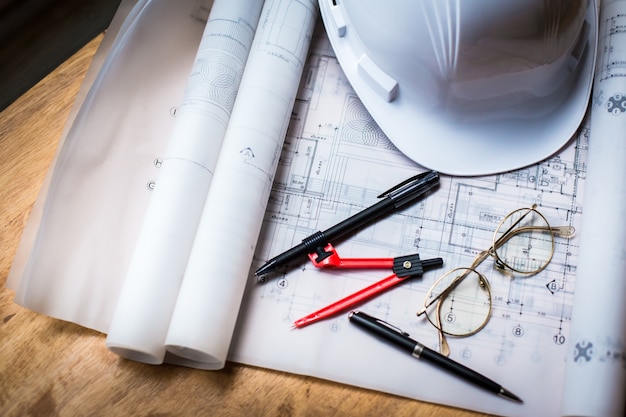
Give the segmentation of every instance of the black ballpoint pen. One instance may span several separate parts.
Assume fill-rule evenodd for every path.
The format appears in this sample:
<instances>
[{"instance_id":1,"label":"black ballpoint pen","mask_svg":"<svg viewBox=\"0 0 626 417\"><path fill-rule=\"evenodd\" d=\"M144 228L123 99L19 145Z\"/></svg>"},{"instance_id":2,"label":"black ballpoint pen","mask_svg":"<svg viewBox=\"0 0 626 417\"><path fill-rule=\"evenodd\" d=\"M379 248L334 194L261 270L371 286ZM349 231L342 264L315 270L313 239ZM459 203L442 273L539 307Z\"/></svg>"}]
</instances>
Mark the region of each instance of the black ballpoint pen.
<instances>
[{"instance_id":1,"label":"black ballpoint pen","mask_svg":"<svg viewBox=\"0 0 626 417\"><path fill-rule=\"evenodd\" d=\"M317 252L319 261L323 260L323 248L332 241L348 234L383 216L401 208L419 198L439 184L439 174L434 171L428 171L404 181L378 197L385 197L373 205L346 219L324 231L319 231L309 236L296 246L271 259L255 272L256 276L264 275L281 267L298 258Z\"/></svg>"},{"instance_id":2,"label":"black ballpoint pen","mask_svg":"<svg viewBox=\"0 0 626 417\"><path fill-rule=\"evenodd\" d=\"M423 359L430 362L436 366L446 370L459 377L480 387L507 399L522 403L523 401L514 394L504 388L499 384L471 369L433 350L410 338L408 334L384 321L371 316L359 311L352 311L349 315L350 321L360 327L408 352L414 357L418 359Z\"/></svg>"}]
</instances>

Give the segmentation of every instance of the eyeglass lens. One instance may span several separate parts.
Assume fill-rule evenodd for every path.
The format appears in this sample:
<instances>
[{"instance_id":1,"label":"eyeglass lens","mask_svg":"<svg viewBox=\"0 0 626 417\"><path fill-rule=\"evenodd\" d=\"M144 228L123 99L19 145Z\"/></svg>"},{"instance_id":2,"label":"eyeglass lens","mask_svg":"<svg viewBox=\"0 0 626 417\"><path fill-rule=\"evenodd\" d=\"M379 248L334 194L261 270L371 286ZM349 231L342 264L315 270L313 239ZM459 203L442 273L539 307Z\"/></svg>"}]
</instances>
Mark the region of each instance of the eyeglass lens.
<instances>
[{"instance_id":1,"label":"eyeglass lens","mask_svg":"<svg viewBox=\"0 0 626 417\"><path fill-rule=\"evenodd\" d=\"M483 327L490 316L491 304L491 298L489 284L476 270L465 268L458 268L447 273L438 280L432 287L427 297L427 303L439 297L438 302L426 311L429 321L446 334L460 336L474 333Z\"/></svg>"},{"instance_id":2,"label":"eyeglass lens","mask_svg":"<svg viewBox=\"0 0 626 417\"><path fill-rule=\"evenodd\" d=\"M534 209L518 209L509 214L500 224L494 235L494 248L498 266L507 268L512 271L523 274L532 274L543 270L551 260L554 249L553 235L549 225L544 216Z\"/></svg>"}]
</instances>

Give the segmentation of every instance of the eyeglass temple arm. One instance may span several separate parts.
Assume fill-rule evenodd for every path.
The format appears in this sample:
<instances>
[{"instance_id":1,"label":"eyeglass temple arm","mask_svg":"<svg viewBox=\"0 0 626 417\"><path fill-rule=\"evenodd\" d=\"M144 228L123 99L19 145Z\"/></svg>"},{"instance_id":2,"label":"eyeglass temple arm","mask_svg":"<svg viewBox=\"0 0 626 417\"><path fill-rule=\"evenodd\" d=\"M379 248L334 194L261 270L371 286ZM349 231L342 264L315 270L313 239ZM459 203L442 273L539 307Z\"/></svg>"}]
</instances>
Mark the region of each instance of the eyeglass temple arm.
<instances>
[{"instance_id":1,"label":"eyeglass temple arm","mask_svg":"<svg viewBox=\"0 0 626 417\"><path fill-rule=\"evenodd\" d=\"M450 348L443 330L441 324L441 316L442 300L440 297L437 303L437 312L436 319L437 323L436 327L438 332L439 350L441 354L447 357L450 355Z\"/></svg>"},{"instance_id":2,"label":"eyeglass temple arm","mask_svg":"<svg viewBox=\"0 0 626 417\"><path fill-rule=\"evenodd\" d=\"M493 249L496 249L502 245L513 236L530 231L542 231L540 230L548 231L560 237L569 238L575 234L575 229L572 225L556 226L551 226L545 219L547 226L523 226L513 230L531 211L534 211L543 217L536 209L537 204L533 204L523 216L518 219L494 242Z\"/></svg>"},{"instance_id":3,"label":"eyeglass temple arm","mask_svg":"<svg viewBox=\"0 0 626 417\"><path fill-rule=\"evenodd\" d=\"M561 226L526 226L520 227L510 233L511 236L521 233L532 231L541 231L552 232L554 235L565 238L570 238L574 236L575 232L575 227L568 225Z\"/></svg>"}]
</instances>

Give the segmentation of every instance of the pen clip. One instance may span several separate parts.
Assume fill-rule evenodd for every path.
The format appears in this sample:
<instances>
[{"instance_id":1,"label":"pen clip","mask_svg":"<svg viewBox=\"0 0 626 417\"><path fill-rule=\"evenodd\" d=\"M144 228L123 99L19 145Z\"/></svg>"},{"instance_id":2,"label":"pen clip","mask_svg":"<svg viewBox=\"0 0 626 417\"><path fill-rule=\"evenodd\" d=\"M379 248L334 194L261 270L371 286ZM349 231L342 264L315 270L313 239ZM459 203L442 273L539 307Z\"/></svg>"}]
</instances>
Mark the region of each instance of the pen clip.
<instances>
[{"instance_id":1,"label":"pen clip","mask_svg":"<svg viewBox=\"0 0 626 417\"><path fill-rule=\"evenodd\" d=\"M428 171L416 175L405 180L395 185L389 189L377 196L377 198L382 198L386 197L395 191L402 188L408 184L418 181L420 181L434 173L434 171Z\"/></svg>"},{"instance_id":2,"label":"pen clip","mask_svg":"<svg viewBox=\"0 0 626 417\"><path fill-rule=\"evenodd\" d=\"M400 328L385 321L380 319L376 319L377 322L381 325L387 327L387 328L400 334L407 337L411 335L408 333L404 331Z\"/></svg>"},{"instance_id":3,"label":"pen clip","mask_svg":"<svg viewBox=\"0 0 626 417\"><path fill-rule=\"evenodd\" d=\"M363 312L356 310L358 311L352 311L348 317L357 316L369 322L386 328L394 332L407 337L411 335L404 331L402 329L383 320L369 315Z\"/></svg>"}]
</instances>

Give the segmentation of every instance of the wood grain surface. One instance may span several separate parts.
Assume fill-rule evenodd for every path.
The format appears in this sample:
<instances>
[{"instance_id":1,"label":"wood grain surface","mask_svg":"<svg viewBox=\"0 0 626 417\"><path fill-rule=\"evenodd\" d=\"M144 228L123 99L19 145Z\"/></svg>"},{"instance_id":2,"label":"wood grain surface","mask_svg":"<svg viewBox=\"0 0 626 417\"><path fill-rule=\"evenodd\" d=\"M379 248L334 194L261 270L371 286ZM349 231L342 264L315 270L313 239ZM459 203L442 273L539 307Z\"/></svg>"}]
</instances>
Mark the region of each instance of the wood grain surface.
<instances>
[{"instance_id":1,"label":"wood grain surface","mask_svg":"<svg viewBox=\"0 0 626 417\"><path fill-rule=\"evenodd\" d=\"M486 415L411 400L313 378L230 363L222 371L203 371L167 365L155 366L140 364L122 359L107 350L104 344L105 335L73 324L45 317L14 304L12 291L3 288L21 233L53 157L65 123L85 73L102 38L101 34L0 114L0 416L6 416L248 416L446 416L475 417ZM415 384L429 383L415 374Z\"/></svg>"}]
</instances>

